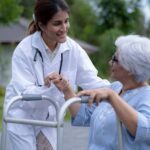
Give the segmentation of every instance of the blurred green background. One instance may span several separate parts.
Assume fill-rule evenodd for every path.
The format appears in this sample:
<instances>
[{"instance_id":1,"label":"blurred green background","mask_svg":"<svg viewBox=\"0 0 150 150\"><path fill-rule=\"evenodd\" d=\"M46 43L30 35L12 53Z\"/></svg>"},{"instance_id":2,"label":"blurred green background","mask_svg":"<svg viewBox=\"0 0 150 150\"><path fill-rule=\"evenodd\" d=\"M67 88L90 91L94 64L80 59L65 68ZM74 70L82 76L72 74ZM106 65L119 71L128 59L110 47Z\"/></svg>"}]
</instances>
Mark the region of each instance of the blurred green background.
<instances>
[{"instance_id":1,"label":"blurred green background","mask_svg":"<svg viewBox=\"0 0 150 150\"><path fill-rule=\"evenodd\" d=\"M98 70L99 74L102 78L109 78L109 69L108 62L115 50L114 42L116 38L121 35L132 34L137 34L144 35L150 38L150 21L146 17L146 13L144 13L145 7L150 8L150 1L148 0L89 0L66 0L70 7L71 12L70 17L70 21L71 27L69 33L71 37L85 41L94 45L98 47L98 51L89 55ZM33 8L35 0L0 0L0 26L6 26L15 23L19 21L21 17L23 17L29 20L32 20ZM3 101L5 90L5 86L2 86L0 82L0 118L1 120L2 108ZM0 53L7 50L7 51L11 48L5 47L0 43ZM3 73L3 68L7 62L5 61L0 61L0 63L3 63L4 65L1 64L0 73L0 77ZM12 51L16 45L11 45Z\"/></svg>"}]
</instances>

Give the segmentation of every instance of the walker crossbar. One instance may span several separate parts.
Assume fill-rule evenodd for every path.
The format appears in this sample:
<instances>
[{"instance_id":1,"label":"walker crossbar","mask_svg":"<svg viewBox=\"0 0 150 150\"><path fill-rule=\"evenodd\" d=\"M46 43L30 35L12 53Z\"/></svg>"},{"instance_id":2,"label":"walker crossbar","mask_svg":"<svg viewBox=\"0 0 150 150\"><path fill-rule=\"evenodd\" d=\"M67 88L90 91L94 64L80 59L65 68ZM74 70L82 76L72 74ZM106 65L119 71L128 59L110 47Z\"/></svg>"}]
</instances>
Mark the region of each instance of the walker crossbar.
<instances>
[{"instance_id":1,"label":"walker crossbar","mask_svg":"<svg viewBox=\"0 0 150 150\"><path fill-rule=\"evenodd\" d=\"M28 95L30 94L25 94L23 95L22 96L22 100L25 101L32 101L43 100L43 97L41 95L33 94Z\"/></svg>"},{"instance_id":2,"label":"walker crossbar","mask_svg":"<svg viewBox=\"0 0 150 150\"><path fill-rule=\"evenodd\" d=\"M7 116L4 120L5 120L5 122L13 123L22 124L38 125L37 126L39 125L40 126L44 126L57 128L57 122L46 121L42 121L41 123L41 120L37 120L25 119L19 119L8 117Z\"/></svg>"},{"instance_id":3,"label":"walker crossbar","mask_svg":"<svg viewBox=\"0 0 150 150\"><path fill-rule=\"evenodd\" d=\"M58 103L56 103L46 96L34 95L24 95L22 96L17 96L13 98L12 99L7 105L3 112L3 130L2 135L1 150L6 150L6 146L7 132L7 123L11 123L26 124L37 125L50 127L57 128L57 150L62 150L63 138L63 133L64 119L66 112L70 105L71 105L78 102L83 103L87 103L89 98L88 96L78 97L74 97L70 99L69 99L64 103L59 112L59 108L57 104ZM55 106L56 112L56 120L58 120L53 122L49 121L34 120L26 119L20 119L9 117L8 116L8 112L10 108L15 102L20 101L18 100L28 101L45 100L47 100ZM122 133L122 129L121 124L117 116L118 134L118 144L119 150L124 150L123 148Z\"/></svg>"}]
</instances>

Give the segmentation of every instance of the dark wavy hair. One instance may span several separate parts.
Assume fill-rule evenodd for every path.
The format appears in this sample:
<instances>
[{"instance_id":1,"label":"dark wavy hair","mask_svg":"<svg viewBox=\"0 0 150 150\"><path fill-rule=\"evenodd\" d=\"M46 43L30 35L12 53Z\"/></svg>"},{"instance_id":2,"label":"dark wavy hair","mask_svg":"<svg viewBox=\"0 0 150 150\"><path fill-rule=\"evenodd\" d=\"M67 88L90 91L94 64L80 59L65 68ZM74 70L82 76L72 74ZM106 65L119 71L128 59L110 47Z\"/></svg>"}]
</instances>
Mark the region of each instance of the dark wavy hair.
<instances>
[{"instance_id":1,"label":"dark wavy hair","mask_svg":"<svg viewBox=\"0 0 150 150\"><path fill-rule=\"evenodd\" d=\"M69 7L67 3L63 0L37 0L35 4L33 17L33 21L29 24L28 30L28 34L32 34L37 31L41 31L40 27L39 26L39 22L45 25L47 24L49 20L51 20L54 15L59 11L62 10L68 12L66 13L70 13Z\"/></svg>"}]
</instances>

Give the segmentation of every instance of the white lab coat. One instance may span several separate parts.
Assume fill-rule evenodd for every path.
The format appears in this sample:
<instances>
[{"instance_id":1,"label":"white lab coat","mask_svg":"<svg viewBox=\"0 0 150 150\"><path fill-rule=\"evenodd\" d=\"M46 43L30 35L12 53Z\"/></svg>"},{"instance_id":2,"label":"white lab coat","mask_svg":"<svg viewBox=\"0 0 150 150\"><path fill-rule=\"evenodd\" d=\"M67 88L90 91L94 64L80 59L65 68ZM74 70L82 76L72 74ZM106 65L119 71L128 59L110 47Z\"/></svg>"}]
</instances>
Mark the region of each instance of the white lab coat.
<instances>
[{"instance_id":1,"label":"white lab coat","mask_svg":"<svg viewBox=\"0 0 150 150\"><path fill-rule=\"evenodd\" d=\"M62 69L61 73L68 79L72 87L76 90L77 85L84 89L88 89L97 88L101 86L105 86L109 82L101 79L97 76L97 71L93 65L85 51L75 42L70 38L68 36L66 42L60 44L59 50L55 57L51 63L46 52L44 45L42 44L40 31L33 34L27 37L23 40L20 43L16 48L13 55L12 60L12 78L10 83L7 87L5 99L5 106L9 100L10 101L13 96L24 94L38 94L50 96L51 99L58 102L59 106L61 107L64 101L63 94L53 85L49 88L44 86L44 78L50 73L54 72L58 72L60 65L61 52L63 54L63 58ZM21 102L15 105L10 112L10 115L17 117L32 119L38 119L45 120L49 111L49 120L55 120L55 113L54 109L48 102L44 101L37 101L35 102ZM39 132L39 130L42 130L46 137L47 137L54 148L54 150L56 149L56 130L51 128L43 127L33 127L29 125L10 124L8 127L9 131L16 133L21 136L24 136L30 134L33 136ZM40 50L44 60L42 63L42 59L38 53L35 62L34 57L36 52L36 49ZM43 86L37 86L41 84ZM22 150L24 150L23 147L22 145Z\"/></svg>"}]
</instances>

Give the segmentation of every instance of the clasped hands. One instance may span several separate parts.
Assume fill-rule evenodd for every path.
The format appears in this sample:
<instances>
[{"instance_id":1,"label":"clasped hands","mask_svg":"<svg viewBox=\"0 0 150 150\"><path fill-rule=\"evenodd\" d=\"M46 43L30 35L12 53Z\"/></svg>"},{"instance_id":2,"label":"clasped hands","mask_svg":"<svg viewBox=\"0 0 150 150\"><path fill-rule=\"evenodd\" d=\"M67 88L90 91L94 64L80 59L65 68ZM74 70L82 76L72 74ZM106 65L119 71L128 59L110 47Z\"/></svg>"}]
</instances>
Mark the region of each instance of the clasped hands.
<instances>
[{"instance_id":1,"label":"clasped hands","mask_svg":"<svg viewBox=\"0 0 150 150\"><path fill-rule=\"evenodd\" d=\"M80 92L76 94L71 87L68 80L64 77L61 75L55 72L50 74L44 79L45 86L50 87L51 83L53 82L58 89L63 92L66 100L73 97L77 96L81 97L79 96L89 96L88 105L91 106L92 106L93 102L97 102L96 103L98 106L99 102L103 100L104 99L105 99L109 100L111 95L112 95L113 91L109 88L101 88L97 89L87 90L80 91Z\"/></svg>"}]
</instances>

